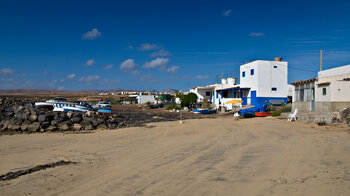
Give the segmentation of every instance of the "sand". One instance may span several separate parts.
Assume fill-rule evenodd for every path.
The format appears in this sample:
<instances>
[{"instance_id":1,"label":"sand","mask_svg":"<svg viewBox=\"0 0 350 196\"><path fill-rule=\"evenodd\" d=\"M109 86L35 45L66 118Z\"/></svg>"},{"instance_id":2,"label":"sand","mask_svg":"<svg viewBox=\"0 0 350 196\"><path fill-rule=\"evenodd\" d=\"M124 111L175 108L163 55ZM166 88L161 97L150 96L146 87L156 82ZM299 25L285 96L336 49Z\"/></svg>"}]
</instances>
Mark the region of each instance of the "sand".
<instances>
[{"instance_id":1,"label":"sand","mask_svg":"<svg viewBox=\"0 0 350 196\"><path fill-rule=\"evenodd\" d=\"M300 123L274 119L247 119L236 121L231 118L185 120L183 124L176 122L165 122L149 124L145 127L135 127L109 131L99 131L89 134L41 134L0 136L0 175L13 171L31 168L41 164L45 164L62 160L73 161L78 163L49 168L24 175L12 180L0 181L0 195L350 195L350 132L314 127Z\"/></svg>"}]
</instances>

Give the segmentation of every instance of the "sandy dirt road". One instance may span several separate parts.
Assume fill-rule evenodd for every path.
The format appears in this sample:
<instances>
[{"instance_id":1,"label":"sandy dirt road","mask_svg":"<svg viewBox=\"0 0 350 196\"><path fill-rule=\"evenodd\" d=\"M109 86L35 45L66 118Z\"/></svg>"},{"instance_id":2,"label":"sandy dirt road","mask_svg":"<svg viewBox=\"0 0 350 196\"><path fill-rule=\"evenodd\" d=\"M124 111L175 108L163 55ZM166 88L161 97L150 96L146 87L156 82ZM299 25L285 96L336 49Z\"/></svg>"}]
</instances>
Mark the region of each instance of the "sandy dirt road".
<instances>
[{"instance_id":1,"label":"sandy dirt road","mask_svg":"<svg viewBox=\"0 0 350 196\"><path fill-rule=\"evenodd\" d=\"M176 122L166 122L150 124L146 127L127 128L113 131L102 131L90 134L43 134L0 136L0 175L13 171L30 168L42 164L63 160L74 161L78 163L42 170L10 180L0 181L0 195L350 195L350 132L313 128L309 125L272 119L248 119L235 121L230 118L218 118L216 119L206 119L188 120L183 124Z\"/></svg>"}]
</instances>

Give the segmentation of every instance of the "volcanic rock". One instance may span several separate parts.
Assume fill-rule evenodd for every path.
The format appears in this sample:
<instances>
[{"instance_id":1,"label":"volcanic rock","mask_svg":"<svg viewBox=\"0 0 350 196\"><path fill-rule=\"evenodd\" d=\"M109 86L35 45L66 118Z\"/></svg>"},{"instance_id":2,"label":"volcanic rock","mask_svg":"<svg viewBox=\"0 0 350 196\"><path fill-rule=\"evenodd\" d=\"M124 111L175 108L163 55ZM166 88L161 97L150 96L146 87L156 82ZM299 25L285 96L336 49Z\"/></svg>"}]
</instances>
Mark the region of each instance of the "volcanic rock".
<instances>
[{"instance_id":1,"label":"volcanic rock","mask_svg":"<svg viewBox=\"0 0 350 196\"><path fill-rule=\"evenodd\" d=\"M27 130L30 132L37 132L38 131L40 127L40 123L38 122L33 122L32 124L28 125Z\"/></svg>"}]
</instances>

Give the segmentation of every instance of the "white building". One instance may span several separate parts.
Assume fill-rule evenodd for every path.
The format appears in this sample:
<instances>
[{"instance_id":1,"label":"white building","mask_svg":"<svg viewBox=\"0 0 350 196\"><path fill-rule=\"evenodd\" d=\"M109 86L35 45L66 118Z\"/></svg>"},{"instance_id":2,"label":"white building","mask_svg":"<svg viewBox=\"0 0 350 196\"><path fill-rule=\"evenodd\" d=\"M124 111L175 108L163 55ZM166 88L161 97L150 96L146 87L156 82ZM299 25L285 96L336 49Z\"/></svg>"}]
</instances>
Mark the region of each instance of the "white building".
<instances>
[{"instance_id":1,"label":"white building","mask_svg":"<svg viewBox=\"0 0 350 196\"><path fill-rule=\"evenodd\" d=\"M155 103L156 100L154 95L142 95L141 93L138 95L129 95L130 98L132 98L136 99L138 104L145 104L149 102L151 103Z\"/></svg>"},{"instance_id":2,"label":"white building","mask_svg":"<svg viewBox=\"0 0 350 196\"><path fill-rule=\"evenodd\" d=\"M318 72L318 78L311 79L302 81L297 81L292 83L295 87L293 99L293 110L297 109L301 112L310 112L314 111L318 113L327 113L338 112L343 109L350 106L350 64L345 66L339 67ZM325 120L329 121L332 115L333 114L325 115Z\"/></svg>"},{"instance_id":3,"label":"white building","mask_svg":"<svg viewBox=\"0 0 350 196\"><path fill-rule=\"evenodd\" d=\"M288 72L288 63L280 60L283 58L275 58L275 61L258 60L240 66L240 84L236 84L236 80L233 78L223 78L221 84L215 84L202 87L195 87L190 89L189 91L197 94L199 104L204 99L210 100L211 103L215 103L218 106L226 106L226 102L233 100L239 100L243 101L243 105L280 105L282 102L287 104L287 98L289 91L289 87L287 82Z\"/></svg>"}]
</instances>

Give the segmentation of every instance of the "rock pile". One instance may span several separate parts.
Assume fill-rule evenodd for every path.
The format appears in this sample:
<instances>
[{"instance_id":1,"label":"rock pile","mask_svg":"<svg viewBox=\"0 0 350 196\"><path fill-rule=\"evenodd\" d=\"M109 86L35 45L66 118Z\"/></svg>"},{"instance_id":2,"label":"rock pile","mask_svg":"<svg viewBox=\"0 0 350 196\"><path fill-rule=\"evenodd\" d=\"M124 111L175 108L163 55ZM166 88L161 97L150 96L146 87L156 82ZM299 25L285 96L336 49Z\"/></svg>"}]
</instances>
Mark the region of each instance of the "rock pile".
<instances>
[{"instance_id":1,"label":"rock pile","mask_svg":"<svg viewBox=\"0 0 350 196\"><path fill-rule=\"evenodd\" d=\"M42 132L73 131L103 129L113 129L122 127L139 125L134 121L126 115L110 114L106 114L90 111L85 113L68 111L70 112L54 112L49 110L36 108L31 100L20 100L4 98L0 98L0 133L4 134L7 133L20 132L27 133Z\"/></svg>"}]
</instances>

